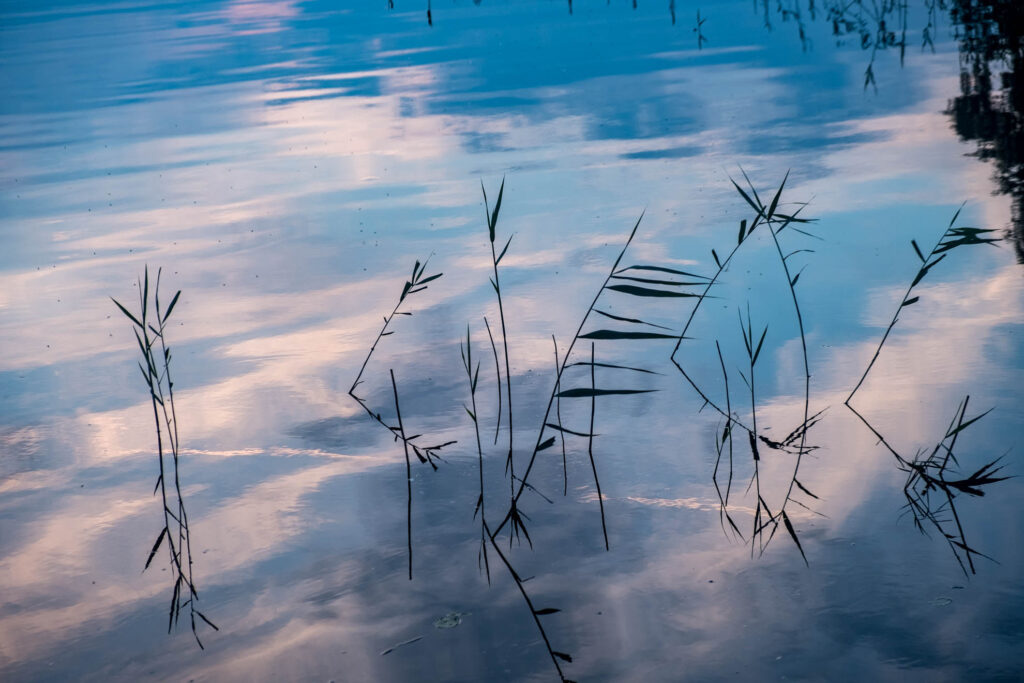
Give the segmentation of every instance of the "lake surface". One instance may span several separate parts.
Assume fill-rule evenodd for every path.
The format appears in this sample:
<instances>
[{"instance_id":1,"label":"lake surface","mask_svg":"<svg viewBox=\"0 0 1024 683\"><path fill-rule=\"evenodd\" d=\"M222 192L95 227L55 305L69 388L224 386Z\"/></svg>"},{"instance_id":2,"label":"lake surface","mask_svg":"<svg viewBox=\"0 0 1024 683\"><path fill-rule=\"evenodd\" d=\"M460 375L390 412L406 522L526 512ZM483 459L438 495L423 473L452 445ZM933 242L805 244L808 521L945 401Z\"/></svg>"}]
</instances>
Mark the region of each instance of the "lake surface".
<instances>
[{"instance_id":1,"label":"lake surface","mask_svg":"<svg viewBox=\"0 0 1024 683\"><path fill-rule=\"evenodd\" d=\"M1024 480L1021 456L1024 387L1023 22L1016 2L835 3L660 0L411 1L44 2L5 0L0 7L0 615L0 680L415 681L1015 680L1024 680ZM193 578L201 596L167 634L177 570L165 542L142 571L163 524L154 413L131 324L110 298L139 314L139 280L148 264L151 296L161 267L161 306L182 290L168 323L182 497L188 516ZM468 327L480 377L476 395L481 441L488 540L474 509L482 489L469 383L459 355ZM448 442L434 471L395 441L397 395L405 436L420 446ZM407 297L361 373L360 368L418 261L430 287ZM555 402L555 335L561 361L597 292L601 297L568 361ZM496 299L488 217L505 179L495 236L502 301ZM505 467L510 438L502 316L506 327L512 413L512 481ZM503 521L515 490L530 542ZM618 267L643 266L604 282L638 219L637 232ZM649 333L642 339L585 338L596 329ZM187 615L197 606L220 630L197 620L198 647ZM921 479L907 481L915 465L934 479L925 499ZM895 325L849 406L895 313ZM591 387L646 393L588 395ZM491 580L478 564L483 539Z\"/></svg>"}]
</instances>

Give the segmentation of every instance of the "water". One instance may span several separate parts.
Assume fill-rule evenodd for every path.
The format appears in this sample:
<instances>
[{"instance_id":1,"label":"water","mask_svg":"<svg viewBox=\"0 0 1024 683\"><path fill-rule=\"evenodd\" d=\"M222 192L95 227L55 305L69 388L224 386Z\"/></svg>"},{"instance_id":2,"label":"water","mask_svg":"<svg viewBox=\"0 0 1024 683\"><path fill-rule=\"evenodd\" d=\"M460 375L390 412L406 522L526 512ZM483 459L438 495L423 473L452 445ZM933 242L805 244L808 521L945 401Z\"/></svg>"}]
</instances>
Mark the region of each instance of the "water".
<instances>
[{"instance_id":1,"label":"water","mask_svg":"<svg viewBox=\"0 0 1024 683\"><path fill-rule=\"evenodd\" d=\"M1006 452L1004 475L1021 473L1022 304L1018 144L1019 21L1010 2L985 33L967 5L891 8L883 34L854 8L843 25L827 4L675 3L619 2L437 2L430 7L398 0L390 11L384 2L4 3L0 25L0 280L0 678L7 680L558 680L552 659L510 573L490 548L491 586L479 571L478 462L458 346L469 324L477 360L488 523L496 528L508 506L507 415L494 445L497 392L484 315L501 341L481 183L492 205L505 177L497 245L514 235L500 270L511 363L516 475L525 472L554 380L553 333L563 353L637 218L644 217L622 265L649 264L710 276L737 241L738 221L756 216L729 181L746 171L766 204L789 171L780 209L819 219L780 236L793 256L811 374L810 413L828 408L810 432L798 479L812 494L786 506L809 566L781 524L764 553L750 553L752 456L738 426L730 510L747 543L726 534L712 475L724 423L671 364L674 340L596 341L597 362L643 367L659 375L597 367L597 386L659 391L596 400L594 450L611 550L606 553L586 438L568 438L564 488L560 442L538 454L529 482L521 501L533 547L501 544L535 607L561 609L539 617L566 677L576 680L1021 680L1021 479L995 482L955 500L966 541L998 562L973 556L977 574L960 570L958 546L919 534L902 510L907 473L843 402L863 373L920 264L910 240L929 250L964 201L958 224L994 229L998 244L957 247L920 282L852 405L906 459L942 440L963 396L970 395L966 417L993 410L957 436L961 473L968 475ZM737 313L767 335L755 374L758 433L778 442L803 419L804 387L800 334L770 234L758 227L700 308L676 359L716 404L725 399L715 341L722 347L736 419L751 424L746 359ZM162 266L162 302L183 291L168 328L198 605L221 630L199 625L200 651L186 620L166 635L174 578L166 547L140 572L161 526L155 429L130 324L109 297L137 310L136 276ZM406 429L429 444L453 440L437 470L412 462L413 581L409 582L403 449L346 394L415 261L430 257L426 274L445 273L410 301L372 357L357 393L394 424L393 368ZM681 331L694 298L647 299L605 291L597 308ZM783 503L795 457L761 446L762 492L771 510ZM590 401L562 399L564 425L587 433ZM589 387L585 365L563 375L563 389ZM586 328L641 329L593 314ZM589 340L579 340L572 360L589 361ZM448 613L463 615L454 629L433 626Z\"/></svg>"}]
</instances>

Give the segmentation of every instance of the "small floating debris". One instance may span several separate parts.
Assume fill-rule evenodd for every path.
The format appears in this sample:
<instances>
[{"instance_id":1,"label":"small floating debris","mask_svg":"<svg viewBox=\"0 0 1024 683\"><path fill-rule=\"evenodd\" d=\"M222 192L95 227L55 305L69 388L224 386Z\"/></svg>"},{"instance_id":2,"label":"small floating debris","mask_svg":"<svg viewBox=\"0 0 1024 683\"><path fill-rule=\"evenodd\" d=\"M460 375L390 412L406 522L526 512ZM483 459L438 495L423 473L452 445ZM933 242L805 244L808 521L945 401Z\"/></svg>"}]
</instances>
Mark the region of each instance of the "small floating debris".
<instances>
[{"instance_id":1,"label":"small floating debris","mask_svg":"<svg viewBox=\"0 0 1024 683\"><path fill-rule=\"evenodd\" d=\"M380 655L382 656L386 655L403 646L409 645L418 641L424 637L422 636L417 636L417 637L401 642L381 652Z\"/></svg>"},{"instance_id":2,"label":"small floating debris","mask_svg":"<svg viewBox=\"0 0 1024 683\"><path fill-rule=\"evenodd\" d=\"M451 629L462 623L462 617L471 615L469 613L451 612L437 619L433 623L434 627L440 629Z\"/></svg>"}]
</instances>

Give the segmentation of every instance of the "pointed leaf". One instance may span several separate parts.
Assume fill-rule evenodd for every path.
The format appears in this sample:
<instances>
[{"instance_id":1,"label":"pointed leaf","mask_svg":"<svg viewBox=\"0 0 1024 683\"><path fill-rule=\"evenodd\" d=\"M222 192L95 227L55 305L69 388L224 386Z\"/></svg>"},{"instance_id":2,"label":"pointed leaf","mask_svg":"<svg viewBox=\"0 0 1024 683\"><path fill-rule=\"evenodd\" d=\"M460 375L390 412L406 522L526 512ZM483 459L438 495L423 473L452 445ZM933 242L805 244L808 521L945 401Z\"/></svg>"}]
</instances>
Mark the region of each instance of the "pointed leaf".
<instances>
[{"instance_id":1,"label":"pointed leaf","mask_svg":"<svg viewBox=\"0 0 1024 683\"><path fill-rule=\"evenodd\" d=\"M990 409L965 422L958 424L958 426L947 433L945 438L949 438L953 436L987 415L992 409Z\"/></svg>"},{"instance_id":2,"label":"pointed leaf","mask_svg":"<svg viewBox=\"0 0 1024 683\"><path fill-rule=\"evenodd\" d=\"M166 322L180 297L181 292L182 291L178 290L172 299L165 312L163 318L163 322Z\"/></svg>"},{"instance_id":3,"label":"pointed leaf","mask_svg":"<svg viewBox=\"0 0 1024 683\"><path fill-rule=\"evenodd\" d=\"M820 498L814 494L810 491L798 480L794 479L794 483L806 494L816 499Z\"/></svg>"},{"instance_id":4,"label":"pointed leaf","mask_svg":"<svg viewBox=\"0 0 1024 683\"><path fill-rule=\"evenodd\" d=\"M701 282L683 282L668 280L648 278L634 277L616 274L612 274L611 279L623 280L651 284L658 284L672 286L691 286L704 285L707 283Z\"/></svg>"},{"instance_id":5,"label":"pointed leaf","mask_svg":"<svg viewBox=\"0 0 1024 683\"><path fill-rule=\"evenodd\" d=\"M426 285L426 283L430 282L439 278L444 274L442 273L438 273L418 281L416 284L419 285Z\"/></svg>"},{"instance_id":6,"label":"pointed leaf","mask_svg":"<svg viewBox=\"0 0 1024 683\"><path fill-rule=\"evenodd\" d=\"M219 628L202 613L195 609L195 614L201 618L205 622L216 631L219 631Z\"/></svg>"},{"instance_id":7,"label":"pointed leaf","mask_svg":"<svg viewBox=\"0 0 1024 683\"><path fill-rule=\"evenodd\" d=\"M553 429L557 431L570 434L581 437L587 438L593 436L597 436L588 433L584 433L576 431L566 428L562 426L551 423L545 423L545 427Z\"/></svg>"},{"instance_id":8,"label":"pointed leaf","mask_svg":"<svg viewBox=\"0 0 1024 683\"><path fill-rule=\"evenodd\" d=\"M148 266L146 266L144 273L144 277L145 279L142 297L142 319L145 320L147 311L148 303L148 290L149 286L148 273Z\"/></svg>"},{"instance_id":9,"label":"pointed leaf","mask_svg":"<svg viewBox=\"0 0 1024 683\"><path fill-rule=\"evenodd\" d=\"M501 206L505 181L504 177L499 190L499 194L493 211L490 220L490 239L493 244L495 238L495 230L499 213Z\"/></svg>"},{"instance_id":10,"label":"pointed leaf","mask_svg":"<svg viewBox=\"0 0 1024 683\"><path fill-rule=\"evenodd\" d=\"M624 322L647 325L653 327L661 329L670 330L671 328L651 323L638 319L619 316L594 308L593 311L608 318Z\"/></svg>"},{"instance_id":11,"label":"pointed leaf","mask_svg":"<svg viewBox=\"0 0 1024 683\"><path fill-rule=\"evenodd\" d=\"M709 280L710 278L698 274L665 267L648 265L633 265L616 271L616 274L631 270L638 270L662 272L689 277L693 277L705 280Z\"/></svg>"},{"instance_id":12,"label":"pointed leaf","mask_svg":"<svg viewBox=\"0 0 1024 683\"><path fill-rule=\"evenodd\" d=\"M602 329L603 330L597 330L580 335L579 339L616 340L664 339L676 339L678 335L648 332L633 332Z\"/></svg>"},{"instance_id":13,"label":"pointed leaf","mask_svg":"<svg viewBox=\"0 0 1024 683\"><path fill-rule=\"evenodd\" d=\"M747 193L730 177L730 180L736 189L750 206L760 215L762 216L763 208L753 201ZM752 233L753 228L751 230Z\"/></svg>"},{"instance_id":14,"label":"pointed leaf","mask_svg":"<svg viewBox=\"0 0 1024 683\"><path fill-rule=\"evenodd\" d=\"M587 398L606 395L619 395L632 394L651 393L657 390L607 389L576 388L563 391L556 394L556 397L573 398Z\"/></svg>"},{"instance_id":15,"label":"pointed leaf","mask_svg":"<svg viewBox=\"0 0 1024 683\"><path fill-rule=\"evenodd\" d=\"M674 292L649 288L630 285L612 285L606 287L607 289L641 297L697 297L697 294L681 292Z\"/></svg>"},{"instance_id":16,"label":"pointed leaf","mask_svg":"<svg viewBox=\"0 0 1024 683\"><path fill-rule=\"evenodd\" d=\"M916 242L913 238L911 241L912 247L923 264L926 260L923 255L921 250Z\"/></svg>"},{"instance_id":17,"label":"pointed leaf","mask_svg":"<svg viewBox=\"0 0 1024 683\"><path fill-rule=\"evenodd\" d=\"M765 340L766 333L768 328L766 326L762 334L759 342L753 355L752 363L756 363L757 360L762 347Z\"/></svg>"},{"instance_id":18,"label":"pointed leaf","mask_svg":"<svg viewBox=\"0 0 1024 683\"><path fill-rule=\"evenodd\" d=\"M784 510L781 513L785 527L797 546L800 553L806 564L809 566L806 556L793 526Z\"/></svg>"},{"instance_id":19,"label":"pointed leaf","mask_svg":"<svg viewBox=\"0 0 1024 683\"><path fill-rule=\"evenodd\" d=\"M143 571L149 567L164 538L167 535L168 529L166 525L161 531L149 554Z\"/></svg>"},{"instance_id":20,"label":"pointed leaf","mask_svg":"<svg viewBox=\"0 0 1024 683\"><path fill-rule=\"evenodd\" d=\"M580 361L569 364L567 367L578 366L585 366L589 367L592 365L596 367L601 367L615 369L620 369L629 370L642 373L660 375L661 373L641 368L608 363L585 361Z\"/></svg>"},{"instance_id":21,"label":"pointed leaf","mask_svg":"<svg viewBox=\"0 0 1024 683\"><path fill-rule=\"evenodd\" d=\"M111 299L115 304L122 312L125 315L136 325L141 328L143 328L142 323L131 313L121 304L115 299L111 298Z\"/></svg>"},{"instance_id":22,"label":"pointed leaf","mask_svg":"<svg viewBox=\"0 0 1024 683\"><path fill-rule=\"evenodd\" d=\"M507 251L514 236L513 234L509 238L504 247L500 253L495 261L495 266L500 262Z\"/></svg>"},{"instance_id":23,"label":"pointed leaf","mask_svg":"<svg viewBox=\"0 0 1024 683\"><path fill-rule=\"evenodd\" d=\"M767 217L769 218L773 217L785 185L788 178L789 172L788 170L769 207Z\"/></svg>"}]
</instances>

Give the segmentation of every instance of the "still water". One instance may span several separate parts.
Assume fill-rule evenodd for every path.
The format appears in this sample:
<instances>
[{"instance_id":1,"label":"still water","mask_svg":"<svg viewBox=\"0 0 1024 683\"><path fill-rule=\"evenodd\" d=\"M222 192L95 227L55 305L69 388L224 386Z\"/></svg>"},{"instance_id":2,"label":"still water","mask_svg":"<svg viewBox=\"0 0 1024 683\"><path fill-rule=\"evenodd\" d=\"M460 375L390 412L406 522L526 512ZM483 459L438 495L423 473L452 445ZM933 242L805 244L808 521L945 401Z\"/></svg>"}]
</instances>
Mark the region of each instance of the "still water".
<instances>
[{"instance_id":1,"label":"still water","mask_svg":"<svg viewBox=\"0 0 1024 683\"><path fill-rule=\"evenodd\" d=\"M1012 0L883 2L446 0L121 2L3 1L0 10L0 663L3 681L138 680L452 681L1021 680L1024 639L1024 488L1021 456L1023 377L1021 10ZM132 326L110 297L139 314L139 275L161 272L161 306L182 290L163 335L171 347L181 492L188 515L193 579L201 597L167 634L176 569L165 543L142 572L163 524L154 415ZM430 287L407 297L360 374L361 366L418 260ZM396 432L421 446L448 442L434 468L406 455ZM554 400L556 337L561 361L599 290ZM475 409L460 352L468 328L478 378ZM504 177L495 238L502 301L495 296L489 222ZM487 539L478 513L480 456L469 410L480 423ZM514 492L530 540L503 521ZM849 407L845 404L898 312L897 320ZM585 336L600 329L649 333L639 340ZM934 479L926 499L909 475L915 465ZM617 277L603 282L642 213ZM220 630L197 620L198 648L187 615L197 606ZM588 395L590 387L646 393Z\"/></svg>"}]
</instances>

